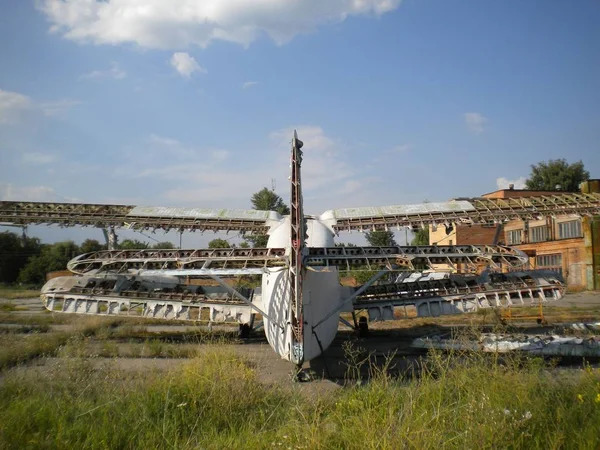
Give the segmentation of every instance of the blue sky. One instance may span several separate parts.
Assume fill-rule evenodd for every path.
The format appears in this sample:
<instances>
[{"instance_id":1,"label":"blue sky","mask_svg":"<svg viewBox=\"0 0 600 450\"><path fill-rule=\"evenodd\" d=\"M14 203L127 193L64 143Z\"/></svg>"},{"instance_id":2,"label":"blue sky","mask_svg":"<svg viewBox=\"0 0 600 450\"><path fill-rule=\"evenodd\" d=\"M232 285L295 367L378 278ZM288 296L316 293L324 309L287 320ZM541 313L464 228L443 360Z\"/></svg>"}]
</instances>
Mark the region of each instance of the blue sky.
<instances>
[{"instance_id":1,"label":"blue sky","mask_svg":"<svg viewBox=\"0 0 600 450\"><path fill-rule=\"evenodd\" d=\"M600 176L600 3L593 0L486 1L380 0L193 0L168 1L105 0L4 0L0 2L0 198L7 200L81 201L133 204L247 208L250 195L275 180L278 193L287 200L289 140L294 127L305 142L304 186L305 208L309 214L340 207L415 203L478 195L506 186L510 179L519 186L530 172L530 164L549 159L582 160L594 178ZM100 232L35 227L29 232L46 240L100 238ZM189 238L189 245L203 245L203 238Z\"/></svg>"}]
</instances>

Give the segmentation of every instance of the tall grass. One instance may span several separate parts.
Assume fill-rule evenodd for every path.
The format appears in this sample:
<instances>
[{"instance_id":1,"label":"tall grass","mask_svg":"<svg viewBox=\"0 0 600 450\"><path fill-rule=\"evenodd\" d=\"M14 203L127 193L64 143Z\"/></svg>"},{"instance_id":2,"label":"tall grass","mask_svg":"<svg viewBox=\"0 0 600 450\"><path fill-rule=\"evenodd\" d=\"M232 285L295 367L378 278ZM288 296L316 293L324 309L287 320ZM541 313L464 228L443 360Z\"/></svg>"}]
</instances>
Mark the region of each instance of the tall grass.
<instances>
[{"instance_id":1,"label":"tall grass","mask_svg":"<svg viewBox=\"0 0 600 450\"><path fill-rule=\"evenodd\" d=\"M38 332L25 335L12 333L0 335L0 370L22 363L34 358L42 356L52 356L56 354L61 347L72 345L88 336L105 333L103 330L114 326L116 322L105 319L107 318L85 317L80 319L73 332L48 332L47 323L44 327L37 330L31 329Z\"/></svg>"},{"instance_id":2,"label":"tall grass","mask_svg":"<svg viewBox=\"0 0 600 450\"><path fill-rule=\"evenodd\" d=\"M363 385L351 384L326 396L305 397L298 386L268 387L259 382L253 369L229 350L212 345L209 350L172 373L127 374L113 367L93 371L85 359L69 358L46 374L8 375L0 389L0 448L258 448L377 449L566 448L598 449L600 445L600 371L589 368L578 372L557 371L538 359L526 359L516 356L502 358L477 354L433 352L412 376L395 380L380 368L372 368L373 380ZM356 365L365 361L356 355Z\"/></svg>"},{"instance_id":3,"label":"tall grass","mask_svg":"<svg viewBox=\"0 0 600 450\"><path fill-rule=\"evenodd\" d=\"M4 335L0 336L0 370L7 368L37 357L54 354L59 347L67 342L71 336L71 333L33 333L25 335Z\"/></svg>"},{"instance_id":4,"label":"tall grass","mask_svg":"<svg viewBox=\"0 0 600 450\"><path fill-rule=\"evenodd\" d=\"M200 359L193 360L180 371L163 376L146 372L142 379L127 379L127 375L113 369L93 371L81 360L72 360L44 378L17 379L9 377L0 388L0 447L5 448L238 448L249 445L253 449L264 445L282 425L292 410L289 406L290 398L257 383L251 369L231 353L221 350L207 353Z\"/></svg>"},{"instance_id":5,"label":"tall grass","mask_svg":"<svg viewBox=\"0 0 600 450\"><path fill-rule=\"evenodd\" d=\"M40 290L37 288L29 286L23 286L12 285L0 284L0 299L12 299L31 298L40 297Z\"/></svg>"}]
</instances>

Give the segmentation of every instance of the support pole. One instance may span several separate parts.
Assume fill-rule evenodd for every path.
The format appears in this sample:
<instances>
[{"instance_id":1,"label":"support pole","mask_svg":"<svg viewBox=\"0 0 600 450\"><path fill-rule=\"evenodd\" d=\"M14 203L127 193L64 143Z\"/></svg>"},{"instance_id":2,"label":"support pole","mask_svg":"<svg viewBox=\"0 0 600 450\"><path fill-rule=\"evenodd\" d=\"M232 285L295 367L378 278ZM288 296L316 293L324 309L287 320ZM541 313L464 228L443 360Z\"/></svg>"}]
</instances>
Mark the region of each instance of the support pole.
<instances>
[{"instance_id":1,"label":"support pole","mask_svg":"<svg viewBox=\"0 0 600 450\"><path fill-rule=\"evenodd\" d=\"M334 314L340 311L344 308L347 303L351 302L384 275L390 271L386 269L379 272L375 275L366 283L360 288L356 291L351 296L344 300L340 306L334 309L321 320L313 326L313 330L321 324L327 320Z\"/></svg>"},{"instance_id":2,"label":"support pole","mask_svg":"<svg viewBox=\"0 0 600 450\"><path fill-rule=\"evenodd\" d=\"M267 319L276 325L283 330L283 327L272 319L264 312L259 308L252 303L251 301L241 294L236 290L225 282L218 276L210 275L210 277L216 281L230 293L245 303L262 316L262 317Z\"/></svg>"}]
</instances>

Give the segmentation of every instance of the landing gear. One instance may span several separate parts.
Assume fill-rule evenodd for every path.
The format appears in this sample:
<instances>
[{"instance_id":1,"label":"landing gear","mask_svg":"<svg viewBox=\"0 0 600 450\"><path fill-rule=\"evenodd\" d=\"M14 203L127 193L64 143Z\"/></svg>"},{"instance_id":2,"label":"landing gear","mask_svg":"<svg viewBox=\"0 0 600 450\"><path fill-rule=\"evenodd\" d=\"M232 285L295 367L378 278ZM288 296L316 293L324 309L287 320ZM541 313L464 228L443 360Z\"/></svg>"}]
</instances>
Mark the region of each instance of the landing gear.
<instances>
[{"instance_id":1,"label":"landing gear","mask_svg":"<svg viewBox=\"0 0 600 450\"><path fill-rule=\"evenodd\" d=\"M239 326L238 337L241 339L248 339L250 336L251 328L250 324L240 324Z\"/></svg>"},{"instance_id":2,"label":"landing gear","mask_svg":"<svg viewBox=\"0 0 600 450\"><path fill-rule=\"evenodd\" d=\"M359 319L358 324L358 333L359 337L367 337L369 333L368 321L367 317L363 316L362 315Z\"/></svg>"},{"instance_id":3,"label":"landing gear","mask_svg":"<svg viewBox=\"0 0 600 450\"><path fill-rule=\"evenodd\" d=\"M314 371L310 369L304 369L300 366L301 367L295 366L291 374L291 377L294 382L300 382L298 383L309 382L316 380L316 375Z\"/></svg>"}]
</instances>

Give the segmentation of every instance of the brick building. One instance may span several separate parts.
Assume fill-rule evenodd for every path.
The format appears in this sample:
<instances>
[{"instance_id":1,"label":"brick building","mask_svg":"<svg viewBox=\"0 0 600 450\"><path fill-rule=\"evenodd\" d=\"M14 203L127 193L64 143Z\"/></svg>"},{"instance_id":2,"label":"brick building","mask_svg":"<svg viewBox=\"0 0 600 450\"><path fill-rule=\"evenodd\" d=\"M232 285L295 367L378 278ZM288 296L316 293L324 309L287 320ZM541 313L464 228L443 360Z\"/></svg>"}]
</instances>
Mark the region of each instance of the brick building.
<instances>
[{"instance_id":1,"label":"brick building","mask_svg":"<svg viewBox=\"0 0 600 450\"><path fill-rule=\"evenodd\" d=\"M448 229L444 226L430 226L430 244L444 245L479 244L506 244L523 250L529 257L530 267L554 270L562 274L571 290L600 290L600 217L591 218L575 216L566 216L527 221L514 220L499 226L477 226L454 225ZM556 191L516 190L512 189L499 190L481 196L487 198L512 198L551 195ZM600 192L600 180L591 180L582 184L582 192ZM439 266L438 270L452 270L448 267Z\"/></svg>"}]
</instances>

